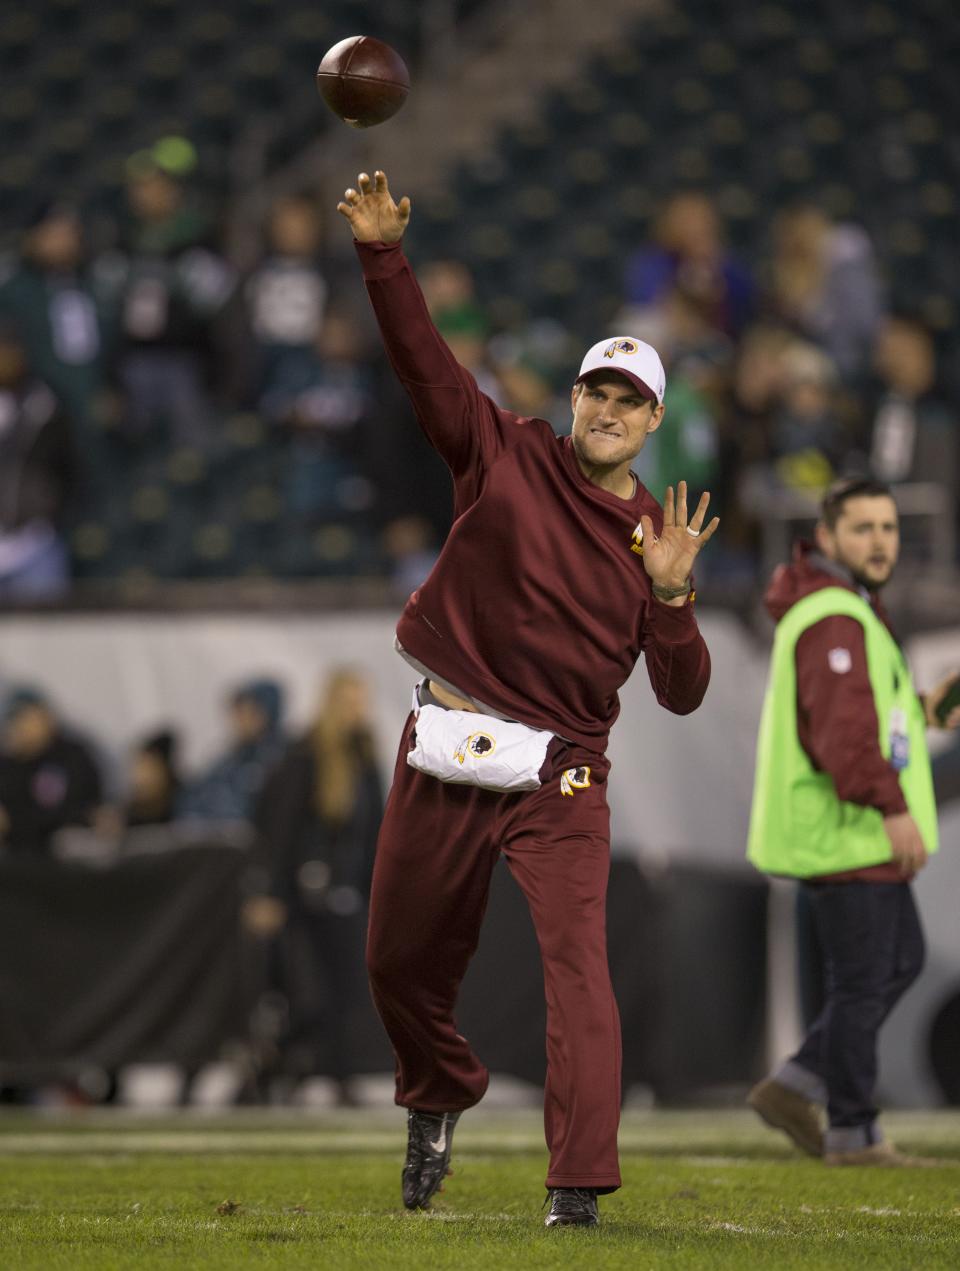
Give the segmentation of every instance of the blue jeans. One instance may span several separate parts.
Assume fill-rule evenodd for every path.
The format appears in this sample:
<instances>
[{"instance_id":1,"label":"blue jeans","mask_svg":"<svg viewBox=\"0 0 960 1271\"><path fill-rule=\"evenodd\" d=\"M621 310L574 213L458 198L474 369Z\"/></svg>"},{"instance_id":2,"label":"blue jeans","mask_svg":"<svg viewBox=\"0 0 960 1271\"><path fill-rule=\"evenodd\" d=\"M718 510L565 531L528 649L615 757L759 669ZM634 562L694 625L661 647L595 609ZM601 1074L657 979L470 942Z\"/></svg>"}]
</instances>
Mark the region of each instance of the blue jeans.
<instances>
[{"instance_id":1,"label":"blue jeans","mask_svg":"<svg viewBox=\"0 0 960 1271\"><path fill-rule=\"evenodd\" d=\"M877 1072L877 1041L879 1029L897 1001L918 976L924 962L924 939L910 883L845 882L841 883L804 883L822 950L825 970L825 1004L798 1051L784 1067L787 1071L803 1081L797 1067L814 1078L805 1091L813 1096L816 1087L825 1092L830 1126L827 1137L828 1150L852 1150L878 1141L881 1136L875 1125L877 1110L873 1103Z\"/></svg>"}]
</instances>

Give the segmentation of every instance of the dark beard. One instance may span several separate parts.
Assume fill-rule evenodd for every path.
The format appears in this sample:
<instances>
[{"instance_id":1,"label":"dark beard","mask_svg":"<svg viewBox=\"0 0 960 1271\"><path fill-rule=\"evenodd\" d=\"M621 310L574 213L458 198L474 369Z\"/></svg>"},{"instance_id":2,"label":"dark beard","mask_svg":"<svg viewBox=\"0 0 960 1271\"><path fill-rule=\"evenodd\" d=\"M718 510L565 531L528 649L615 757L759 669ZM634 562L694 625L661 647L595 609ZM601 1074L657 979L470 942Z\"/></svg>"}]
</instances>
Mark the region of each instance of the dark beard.
<instances>
[{"instance_id":1,"label":"dark beard","mask_svg":"<svg viewBox=\"0 0 960 1271\"><path fill-rule=\"evenodd\" d=\"M856 583L872 594L879 592L888 582L892 574L893 570L891 569L882 581L878 581L856 571L851 569L850 572Z\"/></svg>"}]
</instances>

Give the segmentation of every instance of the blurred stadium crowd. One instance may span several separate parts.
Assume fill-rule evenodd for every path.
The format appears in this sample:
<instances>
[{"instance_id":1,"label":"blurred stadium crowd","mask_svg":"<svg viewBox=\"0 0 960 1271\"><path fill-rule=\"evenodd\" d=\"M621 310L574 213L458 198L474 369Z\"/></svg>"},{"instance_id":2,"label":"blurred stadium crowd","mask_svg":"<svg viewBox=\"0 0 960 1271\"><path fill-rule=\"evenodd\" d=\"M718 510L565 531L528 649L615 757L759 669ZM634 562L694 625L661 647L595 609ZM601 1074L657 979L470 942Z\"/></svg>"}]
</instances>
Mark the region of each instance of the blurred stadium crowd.
<instances>
[{"instance_id":1,"label":"blurred stadium crowd","mask_svg":"<svg viewBox=\"0 0 960 1271\"><path fill-rule=\"evenodd\" d=\"M704 0L649 17L586 69L583 81L544 100L537 124L501 133L493 154L462 163L442 196L417 203L409 244L435 320L457 355L501 405L569 427L568 389L583 349L605 333L635 333L658 346L668 370L667 425L637 463L639 475L658 497L680 475L715 494L723 529L709 563L715 604L755 586L764 560L763 526L809 504L834 475L855 470L930 490L938 531L919 545L941 567L955 565L958 470L957 296L955 87L946 50L959 41L957 16L937 0L901 12L882 5L724 7L724 23ZM225 11L157 0L93 19L71 0L49 0L3 27L4 119L25 137L21 163L4 162L3 265L0 277L0 598L24 602L70 598L74 582L107 581L119 601L152 580L376 578L405 593L427 571L449 515L446 474L420 443L381 354L339 226L309 182L275 196L258 221L259 248L239 251L231 227L232 104L246 120L264 120L266 171L307 142L321 108L285 86L304 45L357 20L348 6L284 13L273 45L262 39L267 0ZM396 3L381 13L377 30L418 63L417 6ZM112 59L116 82L88 95L89 74ZM196 65L218 65L223 79L197 86ZM52 100L71 118L47 128Z\"/></svg>"},{"instance_id":2,"label":"blurred stadium crowd","mask_svg":"<svg viewBox=\"0 0 960 1271\"><path fill-rule=\"evenodd\" d=\"M78 210L59 201L40 203L0 286L0 386L4 416L2 518L8 563L2 586L6 597L62 595L72 573L114 578L140 570L159 577L225 577L255 569L280 577L330 573L388 574L392 557L427 549L433 529L388 488L383 441L397 397L372 354L369 335L337 301L337 287L319 253L319 212L309 195L284 196L270 211L263 258L244 276L231 264L186 180L163 164L166 153L193 163L193 149L184 139L168 139L133 162L126 225L116 245L88 259Z\"/></svg>"}]
</instances>

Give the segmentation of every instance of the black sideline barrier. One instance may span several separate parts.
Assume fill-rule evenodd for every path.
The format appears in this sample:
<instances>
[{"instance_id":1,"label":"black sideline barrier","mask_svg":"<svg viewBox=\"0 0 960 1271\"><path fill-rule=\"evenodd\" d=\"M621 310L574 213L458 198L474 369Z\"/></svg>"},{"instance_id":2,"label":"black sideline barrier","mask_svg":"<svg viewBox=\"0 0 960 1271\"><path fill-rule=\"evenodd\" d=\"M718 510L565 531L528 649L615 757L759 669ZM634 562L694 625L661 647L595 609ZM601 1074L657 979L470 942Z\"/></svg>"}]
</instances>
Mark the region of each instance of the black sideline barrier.
<instances>
[{"instance_id":1,"label":"black sideline barrier","mask_svg":"<svg viewBox=\"0 0 960 1271\"><path fill-rule=\"evenodd\" d=\"M132 1062L174 1062L191 1071L222 1053L225 1044L243 1039L256 992L264 985L265 946L243 936L238 918L248 858L237 848L198 844L99 865L0 857L0 1080L35 1082L97 1065L112 1071ZM610 959L624 1029L624 1085L647 1084L663 1102L679 1102L713 1086L751 1081L761 1069L765 998L766 886L762 878L684 866L652 873L621 857L612 866L608 911ZM543 1080L545 1016L539 954L524 900L503 863L496 870L480 948L463 986L457 1022L491 1070L539 1083ZM389 1071L393 1063L378 1021L365 997L349 1029L356 1073Z\"/></svg>"},{"instance_id":2,"label":"black sideline barrier","mask_svg":"<svg viewBox=\"0 0 960 1271\"><path fill-rule=\"evenodd\" d=\"M95 865L15 856L0 860L0 1075L6 1080L42 1080L97 1065L113 1072L127 1063L174 1061L191 1070L218 1054L224 1039L243 1035L245 1017L241 978L242 952L238 917L241 880L247 863L245 854L236 848L196 845Z\"/></svg>"},{"instance_id":3,"label":"black sideline barrier","mask_svg":"<svg viewBox=\"0 0 960 1271\"><path fill-rule=\"evenodd\" d=\"M955 1107L960 1106L960 990L956 990L943 1001L934 1015L929 1034L929 1063L947 1105Z\"/></svg>"}]
</instances>

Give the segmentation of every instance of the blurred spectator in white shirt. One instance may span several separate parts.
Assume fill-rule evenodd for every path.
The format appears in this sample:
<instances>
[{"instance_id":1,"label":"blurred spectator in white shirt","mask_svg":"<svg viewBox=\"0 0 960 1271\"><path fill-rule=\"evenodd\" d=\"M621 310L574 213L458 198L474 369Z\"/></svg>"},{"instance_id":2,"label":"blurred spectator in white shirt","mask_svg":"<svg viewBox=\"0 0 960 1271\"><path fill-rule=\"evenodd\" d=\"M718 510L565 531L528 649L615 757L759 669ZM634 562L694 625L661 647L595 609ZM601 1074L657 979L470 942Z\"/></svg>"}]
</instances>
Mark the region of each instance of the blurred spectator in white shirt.
<instances>
[{"instance_id":1,"label":"blurred spectator in white shirt","mask_svg":"<svg viewBox=\"0 0 960 1271\"><path fill-rule=\"evenodd\" d=\"M325 319L330 288L320 261L321 221L315 198L305 194L289 194L276 199L268 216L266 254L249 277L244 290L250 328L256 352L255 382L252 388L254 398L269 394L290 380L302 376L302 364L311 362Z\"/></svg>"},{"instance_id":2,"label":"blurred spectator in white shirt","mask_svg":"<svg viewBox=\"0 0 960 1271\"><path fill-rule=\"evenodd\" d=\"M212 387L220 361L217 322L225 313L236 284L233 270L215 247L210 221L189 193L182 170L171 171L164 160L164 151L155 146L153 151L134 156L128 167L127 195L129 214L121 249L102 254L95 263L95 281L111 305L117 333L117 376L124 394L123 431L135 441L159 432L183 446L206 447L213 441Z\"/></svg>"},{"instance_id":3,"label":"blurred spectator in white shirt","mask_svg":"<svg viewBox=\"0 0 960 1271\"><path fill-rule=\"evenodd\" d=\"M957 419L937 393L936 355L932 335L919 323L903 317L888 318L880 329L874 352L876 380L868 409L866 443L872 472L881 480L892 484L905 481L935 481L946 485L954 496L959 488Z\"/></svg>"}]
</instances>

